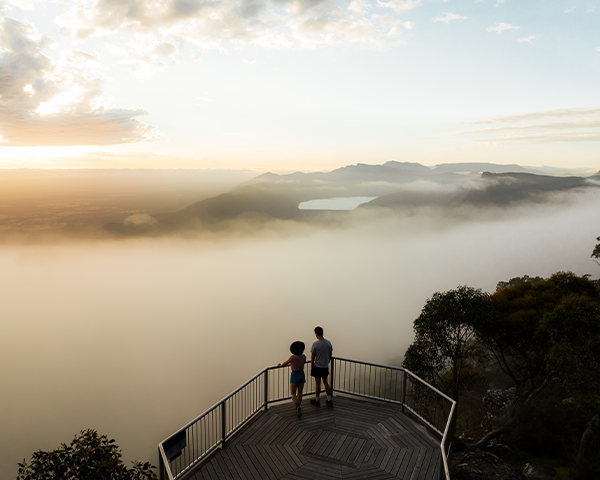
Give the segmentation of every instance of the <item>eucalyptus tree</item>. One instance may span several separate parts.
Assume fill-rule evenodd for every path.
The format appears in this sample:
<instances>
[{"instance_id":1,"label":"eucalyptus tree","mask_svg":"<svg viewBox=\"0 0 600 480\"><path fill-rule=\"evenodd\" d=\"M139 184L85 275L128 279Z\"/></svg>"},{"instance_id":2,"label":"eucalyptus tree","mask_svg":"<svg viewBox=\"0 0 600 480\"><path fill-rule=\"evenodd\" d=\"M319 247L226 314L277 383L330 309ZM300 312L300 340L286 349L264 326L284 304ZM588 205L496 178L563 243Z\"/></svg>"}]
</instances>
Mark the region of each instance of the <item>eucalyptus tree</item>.
<instances>
[{"instance_id":1,"label":"eucalyptus tree","mask_svg":"<svg viewBox=\"0 0 600 480\"><path fill-rule=\"evenodd\" d=\"M576 403L578 412L587 417L587 423L581 436L576 461L578 466L582 466L588 445L593 434L600 432L600 308L598 302L586 296L571 296L564 299L550 314L545 316L540 326L538 334L548 346L545 357L545 364L548 375L557 378L572 400ZM596 458L599 452L595 452Z\"/></svg>"},{"instance_id":2,"label":"eucalyptus tree","mask_svg":"<svg viewBox=\"0 0 600 480\"><path fill-rule=\"evenodd\" d=\"M480 323L476 326L478 339L490 353L499 367L514 383L517 393L517 401L530 395L538 388L550 380L544 374L544 356L547 345L543 342L543 338L536 334L545 315L551 313L561 302L564 298L574 295L579 295L594 300L598 299L598 292L592 282L585 277L580 277L570 272L557 272L547 279L535 282L523 281L496 291L490 298L496 312L492 322Z\"/></svg>"},{"instance_id":3,"label":"eucalyptus tree","mask_svg":"<svg viewBox=\"0 0 600 480\"><path fill-rule=\"evenodd\" d=\"M439 385L445 372L450 371L452 378L452 397L458 400L461 371L468 361L478 357L480 350L476 331L483 329L482 325L494 321L495 311L489 299L489 295L481 290L466 286L460 286L455 289L444 292L436 292L428 299L419 316L414 322L415 339L406 351L403 366L435 385Z\"/></svg>"}]
</instances>

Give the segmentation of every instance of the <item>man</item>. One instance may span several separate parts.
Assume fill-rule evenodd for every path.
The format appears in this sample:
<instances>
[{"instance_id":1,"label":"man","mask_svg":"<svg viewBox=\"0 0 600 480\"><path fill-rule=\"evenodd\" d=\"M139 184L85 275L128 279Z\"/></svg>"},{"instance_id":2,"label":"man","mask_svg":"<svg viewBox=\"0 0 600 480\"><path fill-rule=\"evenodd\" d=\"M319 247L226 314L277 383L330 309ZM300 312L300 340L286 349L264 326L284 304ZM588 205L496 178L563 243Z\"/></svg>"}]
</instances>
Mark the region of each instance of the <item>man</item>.
<instances>
[{"instance_id":1,"label":"man","mask_svg":"<svg viewBox=\"0 0 600 480\"><path fill-rule=\"evenodd\" d=\"M323 337L323 327L317 326L314 330L317 340L313 344L311 350L311 374L315 379L315 398L310 400L311 405L320 406L321 379L323 382L327 396L326 403L328 407L333 407L332 396L332 391L327 379L329 372L329 365L332 355L332 346L331 342Z\"/></svg>"}]
</instances>

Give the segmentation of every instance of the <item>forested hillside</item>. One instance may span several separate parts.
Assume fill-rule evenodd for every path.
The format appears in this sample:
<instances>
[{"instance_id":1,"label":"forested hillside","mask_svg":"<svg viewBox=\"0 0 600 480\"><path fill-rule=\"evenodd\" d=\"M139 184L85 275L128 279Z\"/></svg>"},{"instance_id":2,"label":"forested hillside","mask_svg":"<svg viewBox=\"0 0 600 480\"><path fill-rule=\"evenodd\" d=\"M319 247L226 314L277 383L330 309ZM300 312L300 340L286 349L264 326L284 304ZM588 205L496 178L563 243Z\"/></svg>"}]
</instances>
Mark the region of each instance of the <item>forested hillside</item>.
<instances>
[{"instance_id":1,"label":"forested hillside","mask_svg":"<svg viewBox=\"0 0 600 480\"><path fill-rule=\"evenodd\" d=\"M483 478L469 471L469 462L481 470L487 461L489 469L503 468L507 478L519 478L524 474L507 466L522 468L526 463L546 466L545 475L571 479L599 479L600 475L600 301L597 281L568 272L558 272L547 278L525 276L498 283L496 291L492 294L467 286L432 294L414 323L415 339L406 352L403 365L458 400L458 418L453 450L455 468L453 479ZM591 255L596 261L600 255L600 243ZM535 476L542 476L543 468Z\"/></svg>"}]
</instances>

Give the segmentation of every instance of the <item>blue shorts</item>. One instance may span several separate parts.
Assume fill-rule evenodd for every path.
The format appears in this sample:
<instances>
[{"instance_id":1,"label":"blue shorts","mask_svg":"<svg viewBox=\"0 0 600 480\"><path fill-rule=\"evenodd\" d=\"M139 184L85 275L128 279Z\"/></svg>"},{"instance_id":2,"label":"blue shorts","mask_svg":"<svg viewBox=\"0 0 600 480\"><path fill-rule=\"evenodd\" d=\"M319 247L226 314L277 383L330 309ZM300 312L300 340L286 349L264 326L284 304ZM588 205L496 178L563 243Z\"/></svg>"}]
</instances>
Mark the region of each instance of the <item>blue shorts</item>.
<instances>
[{"instance_id":1,"label":"blue shorts","mask_svg":"<svg viewBox=\"0 0 600 480\"><path fill-rule=\"evenodd\" d=\"M291 374L290 380L290 384L295 385L300 385L306 383L304 371L302 370L300 371L292 371Z\"/></svg>"}]
</instances>

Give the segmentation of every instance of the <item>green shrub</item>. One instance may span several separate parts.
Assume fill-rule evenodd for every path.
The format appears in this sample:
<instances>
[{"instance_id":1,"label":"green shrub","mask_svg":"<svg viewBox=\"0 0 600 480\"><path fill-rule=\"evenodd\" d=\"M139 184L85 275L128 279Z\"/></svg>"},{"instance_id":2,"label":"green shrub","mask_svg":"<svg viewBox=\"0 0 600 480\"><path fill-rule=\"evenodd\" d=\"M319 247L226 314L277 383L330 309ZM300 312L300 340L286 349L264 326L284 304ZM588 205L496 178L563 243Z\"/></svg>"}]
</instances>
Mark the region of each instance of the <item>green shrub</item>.
<instances>
[{"instance_id":1,"label":"green shrub","mask_svg":"<svg viewBox=\"0 0 600 480\"><path fill-rule=\"evenodd\" d=\"M107 436L98 434L96 430L88 429L79 433L69 445L63 443L60 447L52 451L45 452L40 450L34 453L29 464L24 460L19 466L17 480L156 480L156 476L152 470L156 468L149 463L135 461L132 468L126 468L121 459L121 452L114 439L109 440Z\"/></svg>"}]
</instances>

